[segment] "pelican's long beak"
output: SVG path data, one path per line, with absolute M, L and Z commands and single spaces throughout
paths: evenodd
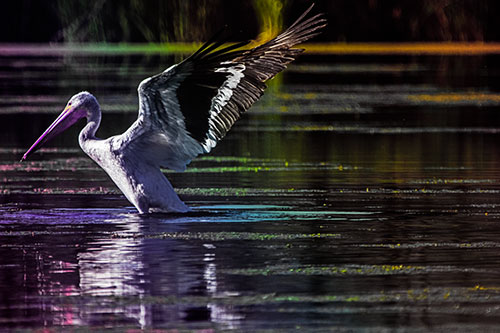
M 83 117 L 83 113 L 78 111 L 69 104 L 64 110 L 57 118 L 44 132 L 28 150 L 22 157 L 21 161 L 25 160 L 33 153 L 41 147 L 46 143 L 70 127 Z

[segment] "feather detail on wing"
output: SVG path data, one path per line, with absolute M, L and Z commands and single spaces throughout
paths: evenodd
M 225 41 L 217 34 L 197 51 L 180 63 L 171 67 L 159 74 L 142 81 L 138 88 L 139 98 L 139 118 L 124 134 L 116 138 L 114 145 L 119 152 L 132 151 L 151 163 L 176 170 L 184 170 L 186 165 L 199 154 L 208 152 L 221 140 L 243 113 L 251 107 L 262 95 L 266 87 L 265 82 L 280 72 L 304 50 L 291 48 L 317 35 L 326 24 L 321 14 L 305 19 L 313 5 L 286 30 L 275 38 L 251 50 L 237 50 L 249 42 L 243 42 L 220 48 Z

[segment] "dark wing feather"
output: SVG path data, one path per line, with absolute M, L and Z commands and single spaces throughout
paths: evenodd
M 249 42 L 243 42 L 220 48 L 227 41 L 220 38 L 222 33 L 217 34 L 197 51 L 180 63 L 140 83 L 138 91 L 140 103 L 139 118 L 119 139 L 119 144 L 124 150 L 131 149 L 137 154 L 140 150 L 142 155 L 158 165 L 178 170 L 184 169 L 191 159 L 201 153 L 210 151 L 247 109 L 261 97 L 266 86 L 265 82 L 283 70 L 304 49 L 296 49 L 292 47 L 313 37 L 327 24 L 320 14 L 304 20 L 312 5 L 299 19 L 280 35 L 264 44 L 250 50 L 237 50 Z
M 238 85 L 232 91 L 232 96 L 227 103 L 217 115 L 214 115 L 213 120 L 209 125 L 208 141 L 213 145 L 225 136 L 225 135 L 242 113 L 249 109 L 262 95 L 266 87 L 265 82 L 286 68 L 289 63 L 294 60 L 296 56 L 304 51 L 303 49 L 297 49 L 291 48 L 295 45 L 303 42 L 319 34 L 321 29 L 326 25 L 326 20 L 322 18 L 322 14 L 316 15 L 304 21 L 302 21 L 312 8 L 313 4 L 286 30 L 275 38 L 230 60 L 234 64 L 242 64 L 246 69 L 242 72 L 244 76 L 240 81 Z

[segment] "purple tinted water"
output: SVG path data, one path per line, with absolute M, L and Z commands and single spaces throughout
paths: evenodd
M 268 93 L 235 127 L 210 156 L 196 158 L 185 173 L 166 172 L 179 193 L 193 209 L 193 213 L 138 215 L 104 173 L 79 150 L 76 138 L 79 128 L 73 129 L 26 162 L 18 162 L 24 152 L 54 118 L 72 94 L 85 89 L 97 95 L 104 110 L 101 138 L 122 132 L 136 118 L 136 85 L 141 79 L 167 67 L 174 57 L 103 56 L 79 57 L 63 56 L 21 57 L 0 56 L 0 74 L 4 79 L 0 97 L 0 328 L 159 329 L 255 331 L 260 329 L 305 330 L 492 330 L 498 325 L 500 293 L 500 147 L 499 84 L 498 57 L 305 57 L 272 85 Z

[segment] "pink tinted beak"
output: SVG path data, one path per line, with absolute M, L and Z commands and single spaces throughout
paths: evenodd
M 22 157 L 21 161 L 25 160 L 33 153 L 43 146 L 44 144 L 63 132 L 74 124 L 80 119 L 84 117 L 84 113 L 72 108 L 69 104 L 64 110 L 57 118 L 44 132 L 28 150 Z

